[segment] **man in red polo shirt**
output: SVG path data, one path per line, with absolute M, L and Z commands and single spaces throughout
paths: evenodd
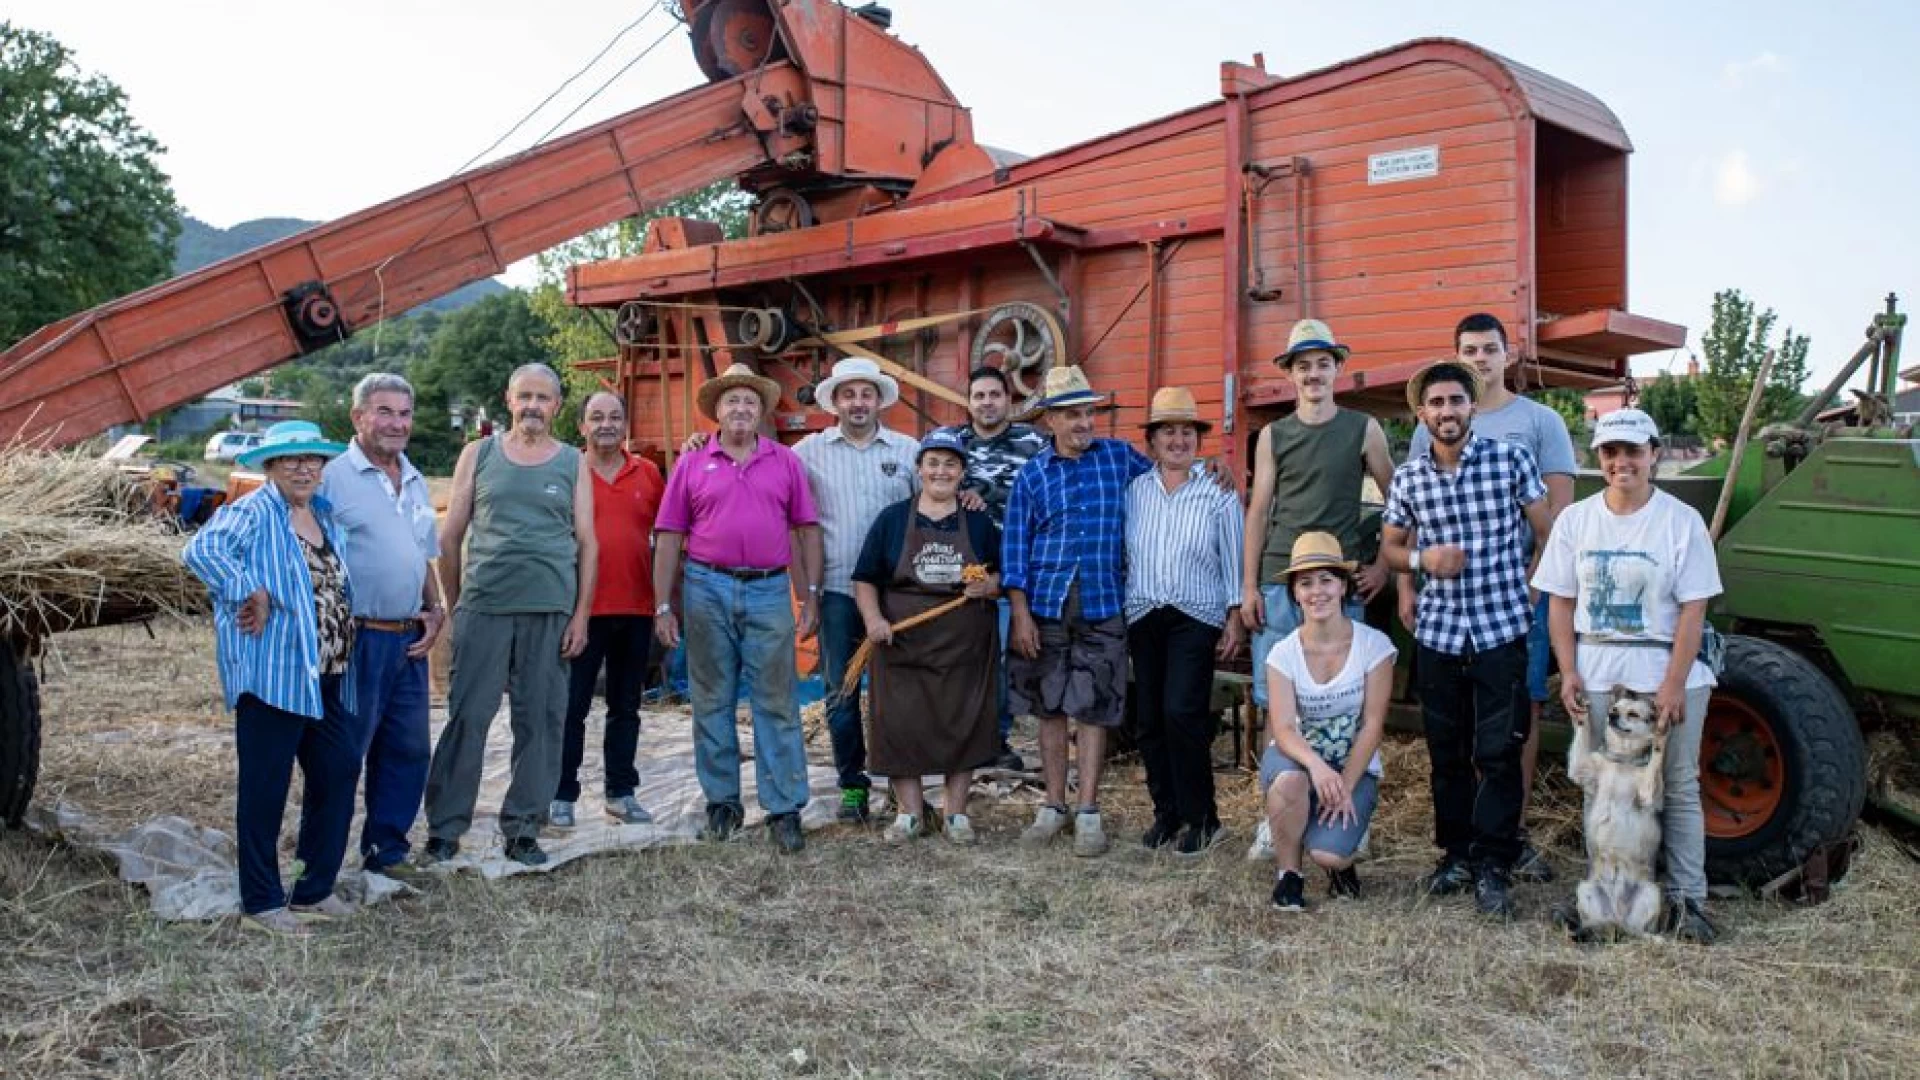
M 602 391 L 587 399 L 579 426 L 592 476 L 598 573 L 584 650 L 572 661 L 560 781 L 550 809 L 550 824 L 564 828 L 575 825 L 574 805 L 581 792 L 578 773 L 584 754 L 585 724 L 603 661 L 606 668 L 606 717 L 603 747 L 606 810 L 622 824 L 647 824 L 653 819 L 636 795 L 640 701 L 650 663 L 655 604 L 649 543 L 666 483 L 658 467 L 624 449 L 629 428 L 623 402 L 616 394 Z

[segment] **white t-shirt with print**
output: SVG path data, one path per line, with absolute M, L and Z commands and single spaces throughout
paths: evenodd
M 1670 651 L 1647 646 L 1607 645 L 1607 640 L 1672 642 L 1681 604 L 1718 595 L 1723 590 L 1712 545 L 1700 513 L 1669 493 L 1656 489 L 1646 506 L 1631 514 L 1615 514 L 1600 493 L 1572 504 L 1557 518 L 1532 584 L 1543 593 L 1575 599 L 1574 626 L 1581 638 L 1577 651 L 1580 675 L 1590 689 L 1606 690 L 1618 684 L 1640 693 L 1655 693 L 1665 677 Z M 1717 685 L 1711 669 L 1696 660 L 1685 684 L 1690 689 Z
M 1287 677 L 1293 684 L 1296 703 L 1296 723 L 1305 735 L 1312 731 L 1311 743 L 1326 738 L 1350 746 L 1360 730 L 1367 675 L 1383 663 L 1392 663 L 1398 652 L 1388 635 L 1355 620 L 1352 640 L 1346 662 L 1338 673 L 1324 684 L 1315 680 L 1308 667 L 1297 629 L 1272 647 L 1265 661 L 1267 667 Z M 1366 770 L 1376 778 L 1382 774 L 1382 760 L 1377 748 Z

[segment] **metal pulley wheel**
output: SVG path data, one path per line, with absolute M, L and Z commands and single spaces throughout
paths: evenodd
M 1025 302 L 1012 302 L 995 307 L 988 312 L 974 336 L 971 357 L 972 365 L 990 364 L 999 367 L 1008 378 L 1018 399 L 1023 402 L 1039 394 L 1043 388 L 1047 371 L 1058 361 L 1063 343 L 1063 333 L 1056 318 L 1042 306 Z
M 713 82 L 745 74 L 780 56 L 780 40 L 775 23 L 764 0 L 709 0 L 694 16 L 690 30 L 696 61 L 705 75 Z
M 631 301 L 621 305 L 617 312 L 615 324 L 615 338 L 618 345 L 625 346 L 637 346 L 658 333 L 658 322 L 656 313 L 652 307 L 644 303 Z
M 776 354 L 784 351 L 791 338 L 791 325 L 784 312 L 778 308 L 755 309 L 742 311 L 736 325 L 736 332 L 741 344 L 758 349 L 765 354 Z
M 816 222 L 810 203 L 800 193 L 784 188 L 774 188 L 763 193 L 753 211 L 750 221 L 750 235 L 756 236 L 810 227 Z

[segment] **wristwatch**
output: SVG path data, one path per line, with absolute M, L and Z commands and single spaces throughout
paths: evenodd
M 1416 572 L 1420 570 L 1421 556 L 1420 549 L 1416 549 L 1410 552 L 1408 560 L 1409 570 Z
M 663 602 L 657 605 L 654 613 L 656 617 L 661 617 L 673 614 L 673 609 L 671 603 Z

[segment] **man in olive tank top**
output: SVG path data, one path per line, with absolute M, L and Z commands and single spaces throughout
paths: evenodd
M 1272 361 L 1284 369 L 1296 389 L 1295 413 L 1268 424 L 1260 433 L 1254 455 L 1255 470 L 1246 517 L 1240 617 L 1253 636 L 1252 663 L 1260 671 L 1269 651 L 1300 624 L 1299 612 L 1283 581 L 1295 538 L 1305 532 L 1327 532 L 1339 539 L 1343 552 L 1363 551 L 1360 534 L 1362 482 L 1370 474 L 1384 497 L 1394 473 L 1388 442 L 1378 422 L 1365 414 L 1335 405 L 1335 384 L 1350 349 L 1336 342 L 1326 323 L 1306 318 L 1292 327 L 1287 350 Z M 1390 575 L 1378 556 L 1355 575 L 1355 594 L 1347 598 L 1348 617 L 1359 621 L 1366 603 L 1382 588 Z M 1265 679 L 1253 680 L 1255 703 L 1265 706 Z
M 484 438 L 465 447 L 456 466 L 453 491 L 442 533 L 442 568 L 448 605 L 455 611 L 449 719 L 431 758 L 426 798 L 429 837 L 422 856 L 425 863 L 443 862 L 457 855 L 459 838 L 469 829 L 478 793 L 488 732 L 504 694 L 509 697 L 513 741 L 511 780 L 498 815 L 507 857 L 532 867 L 548 860 L 536 841 L 560 777 L 569 662 L 586 643 L 597 563 L 592 480 L 584 455 L 554 439 L 550 428 L 563 398 L 560 378 L 549 366 L 526 364 L 512 374 L 505 398 L 513 426 L 503 435 Z

